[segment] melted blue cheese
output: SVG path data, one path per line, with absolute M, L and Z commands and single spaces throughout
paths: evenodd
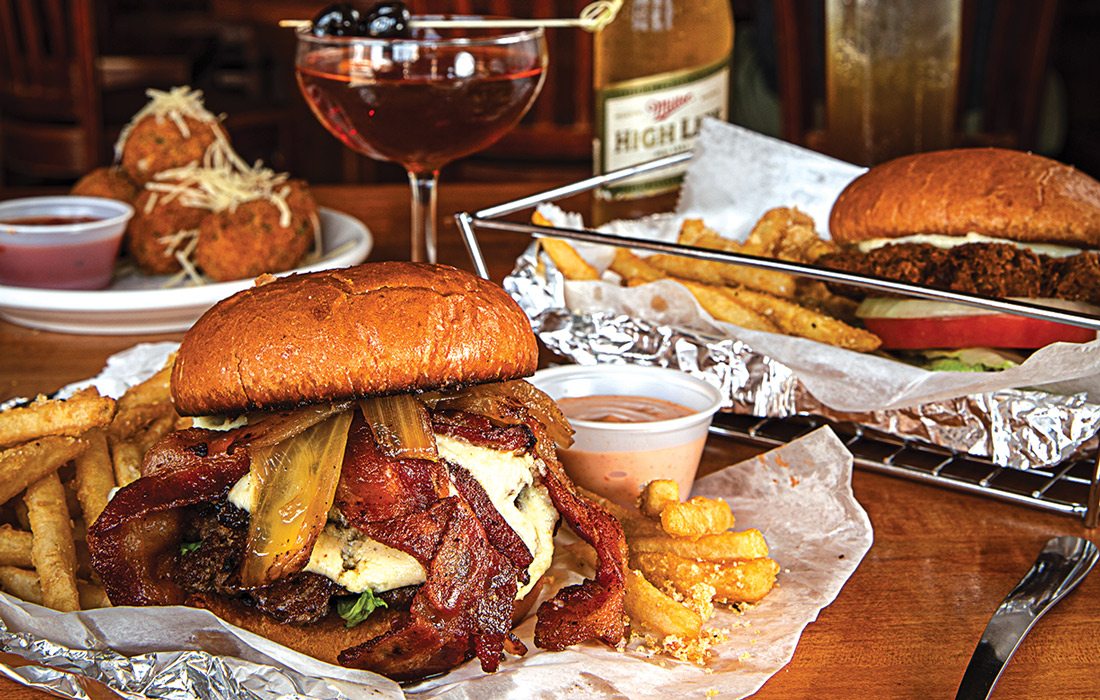
M 248 424 L 247 414 L 244 414 L 234 417 L 223 415 L 219 415 L 197 416 L 192 418 L 192 427 L 215 431 L 228 431 Z
M 517 593 L 517 599 L 526 595 L 549 567 L 553 552 L 553 531 L 558 515 L 544 486 L 533 482 L 540 465 L 531 455 L 518 455 L 476 446 L 459 439 L 436 435 L 439 457 L 462 466 L 479 482 L 501 515 L 527 546 L 534 559 L 529 567 L 529 583 L 522 586 Z M 368 589 L 377 592 L 423 583 L 426 577 L 424 569 L 414 557 L 366 537 L 359 529 L 347 527 L 334 512 L 316 542 L 309 561 L 304 570 L 326 576 L 353 593 L 360 593 Z M 246 475 L 231 488 L 228 498 L 235 506 L 251 512 L 257 495 L 250 475 Z
M 902 244 L 928 244 L 939 248 L 946 249 L 973 243 L 997 243 L 1013 245 L 1018 248 L 1028 249 L 1038 254 L 1054 257 L 1067 257 L 1081 253 L 1080 249 L 1062 245 L 1035 243 L 1025 243 L 1012 240 L 993 237 L 974 232 L 970 232 L 964 236 L 955 236 L 921 233 L 895 238 L 881 238 L 865 240 L 858 244 L 859 252 L 866 253 L 889 245 Z

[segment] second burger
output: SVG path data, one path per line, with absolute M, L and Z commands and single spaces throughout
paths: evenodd
M 906 156 L 873 168 L 849 184 L 837 199 L 830 217 L 830 233 L 844 248 L 817 261 L 821 266 L 927 286 L 998 298 L 1017 299 L 1069 310 L 1100 314 L 1100 204 L 1100 183 L 1079 171 L 1043 157 L 1006 149 L 985 148 L 951 150 Z M 882 338 L 884 349 L 917 350 L 971 348 L 1035 349 L 1056 341 L 1085 342 L 1095 339 L 1097 333 L 1079 327 L 927 300 L 877 296 L 853 287 L 834 285 L 836 291 L 864 299 L 857 313 L 868 329 Z

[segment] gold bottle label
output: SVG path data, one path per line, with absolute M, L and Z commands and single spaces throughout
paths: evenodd
M 727 118 L 730 73 L 728 56 L 708 66 L 665 73 L 612 84 L 596 93 L 596 118 L 597 134 L 594 144 L 596 169 L 600 174 L 690 150 L 705 117 Z M 634 199 L 671 191 L 680 185 L 686 166 L 630 178 L 604 187 L 596 195 L 603 199 Z

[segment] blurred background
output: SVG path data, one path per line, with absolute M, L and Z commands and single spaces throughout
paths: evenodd
M 121 128 L 146 101 L 144 90 L 189 84 L 204 91 L 208 108 L 224 115 L 235 147 L 249 161 L 257 159 L 315 183 L 405 182 L 402 168 L 357 156 L 326 133 L 309 112 L 294 83 L 293 31 L 277 27 L 278 19 L 311 17 L 323 3 L 289 0 L 0 0 L 0 187 L 62 185 L 111 160 L 113 144 Z M 955 136 L 957 145 L 998 145 L 1036 151 L 1100 177 L 1100 95 L 1096 78 L 1100 57 L 1100 0 L 1025 1 L 963 0 Z M 771 135 L 821 150 L 825 99 L 824 0 L 731 0 L 736 32 L 731 79 L 731 121 Z M 442 181 L 576 180 L 591 173 L 592 38 L 581 31 L 550 30 L 550 65 L 546 86 L 522 125 L 489 150 L 444 168 Z M 409 3 L 415 13 L 460 12 L 536 17 L 575 16 L 587 0 L 417 0 Z

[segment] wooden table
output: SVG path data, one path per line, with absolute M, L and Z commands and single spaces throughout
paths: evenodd
M 757 696 L 763 698 L 822 697 L 910 698 L 953 697 L 968 659 L 994 608 L 1019 579 L 1049 537 L 1062 534 L 1093 535 L 1077 520 L 869 473 L 857 472 L 853 480 L 856 495 L 869 514 L 875 529 L 875 545 L 835 601 L 804 632 L 792 662 L 773 677 Z M 999 683 L 995 698 L 1079 698 L 1100 696 L 1100 574 L 1094 574 L 1041 621 L 1022 646 Z M 29 330 L 0 322 L 0 398 L 49 390 L 98 372 L 107 356 L 140 341 L 174 339 L 179 336 L 119 337 L 68 336 Z M 376 238 L 372 259 L 407 259 L 407 190 L 402 186 L 358 187 L 316 187 L 320 203 L 354 214 L 368 224 Z M 454 185 L 442 183 L 440 211 L 445 215 L 439 259 L 471 269 L 449 213 L 498 203 L 542 188 L 522 184 Z M 513 234 L 486 232 L 481 237 L 494 279 L 501 279 L 527 241 Z M 706 447 L 703 470 L 710 471 L 743 458 L 747 449 L 730 440 L 712 437 Z M 0 678 L 0 697 L 24 699 L 46 696 Z

